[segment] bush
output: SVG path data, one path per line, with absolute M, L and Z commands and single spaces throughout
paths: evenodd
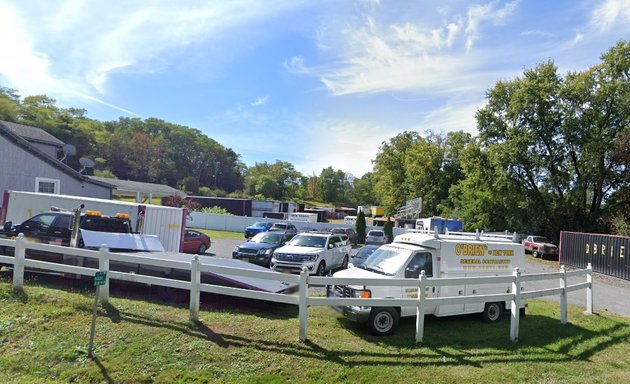
M 359 211 L 357 215 L 357 218 L 355 224 L 355 232 L 357 233 L 358 243 L 363 244 L 365 243 L 366 229 L 366 223 L 365 216 L 363 212 L 364 211 Z

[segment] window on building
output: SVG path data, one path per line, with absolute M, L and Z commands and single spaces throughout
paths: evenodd
M 59 194 L 60 192 L 59 187 L 60 181 L 57 179 L 40 178 L 36 178 L 35 191 L 37 192 L 44 193 Z

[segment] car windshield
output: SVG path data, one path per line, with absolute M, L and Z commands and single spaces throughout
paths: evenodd
M 380 237 L 384 236 L 384 233 L 381 231 L 370 231 L 369 233 L 368 231 L 368 236 L 371 236 Z
M 272 227 L 274 229 L 286 229 L 288 228 L 287 224 L 283 224 L 275 223 L 277 224 L 273 224 Z
M 345 233 L 345 230 L 342 228 L 334 228 L 336 229 L 332 229 L 331 233 L 336 234 L 340 234 Z
M 294 246 L 313 247 L 320 248 L 324 248 L 326 243 L 326 237 L 321 236 L 301 235 L 297 235 L 291 240 L 289 244 Z
M 268 224 L 265 222 L 256 222 L 252 225 L 255 227 L 264 227 Z
M 250 242 L 261 243 L 276 244 L 280 244 L 280 243 L 282 239 L 282 235 L 277 233 L 265 232 L 264 233 L 260 233 L 254 236 L 250 241 Z
M 376 249 L 378 249 L 378 247 L 364 246 L 357 253 L 357 254 L 353 257 L 363 259 L 367 259 L 369 256 L 373 254 Z
M 394 275 L 407 261 L 411 255 L 411 251 L 407 249 L 390 246 L 384 246 L 375 250 L 367 259 L 363 265 L 359 267 L 370 271 L 386 275 Z

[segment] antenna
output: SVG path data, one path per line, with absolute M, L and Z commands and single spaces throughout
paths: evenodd
M 65 163 L 65 161 L 68 156 L 72 156 L 76 155 L 76 148 L 74 145 L 70 144 L 64 144 L 62 148 L 63 155 L 60 161 Z
M 93 168 L 95 164 L 93 160 L 90 159 L 85 157 L 81 157 L 79 160 L 79 162 L 82 167 L 79 173 L 83 173 L 87 168 Z

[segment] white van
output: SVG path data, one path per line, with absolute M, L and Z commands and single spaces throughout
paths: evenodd
M 422 270 L 431 278 L 494 276 L 511 275 L 515 267 L 523 268 L 525 262 L 523 245 L 506 235 L 483 235 L 472 233 L 454 233 L 441 235 L 413 230 L 396 236 L 393 243 L 381 246 L 359 267 L 351 268 L 334 273 L 333 277 L 348 278 L 381 279 L 407 278 L 417 280 Z M 396 331 L 400 317 L 416 316 L 416 307 L 400 307 L 396 308 L 357 306 L 334 307 L 350 320 L 367 323 L 368 328 L 374 335 L 389 335 Z M 332 297 L 400 298 L 417 298 L 418 289 L 409 287 L 375 286 L 368 285 L 347 285 L 328 286 L 327 296 Z M 499 321 L 510 307 L 510 301 L 444 305 L 424 308 L 424 314 L 433 314 L 438 317 L 473 313 L 481 313 L 484 320 L 490 322 Z M 446 286 L 427 289 L 427 297 L 453 297 L 480 294 L 503 294 L 511 290 L 511 284 L 501 284 L 497 284 Z M 524 301 L 520 306 L 525 307 Z

